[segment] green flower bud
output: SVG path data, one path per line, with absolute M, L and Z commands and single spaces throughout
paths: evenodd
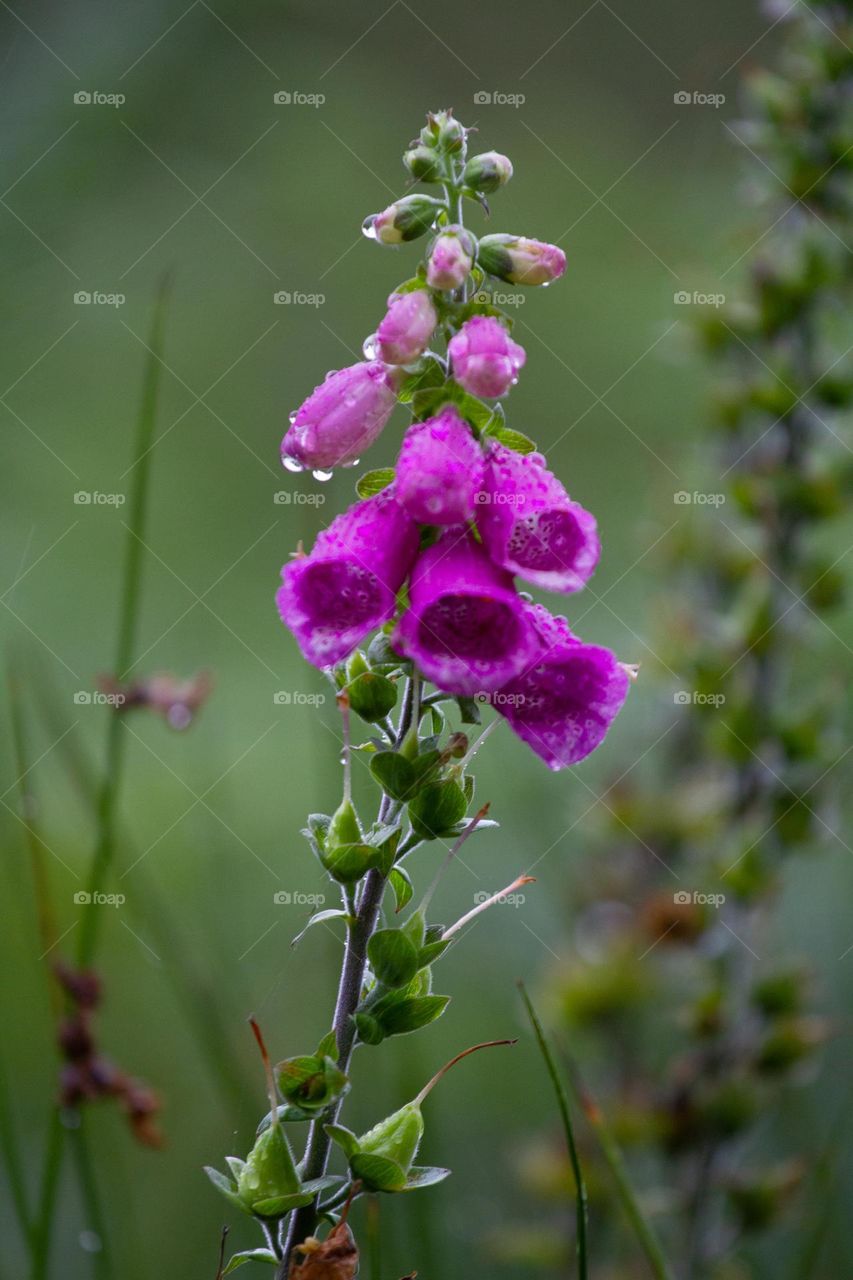
M 363 231 L 366 236 L 386 245 L 395 245 L 418 238 L 431 228 L 439 212 L 444 206 L 440 200 L 420 194 L 414 194 L 400 199 L 380 213 L 368 216 L 363 225 Z
M 368 723 L 375 723 L 387 717 L 394 708 L 397 700 L 397 690 L 395 684 L 384 676 L 367 671 L 360 675 L 347 686 L 347 690 L 351 709 Z
M 304 1113 L 311 1114 L 324 1110 L 341 1097 L 348 1087 L 348 1079 L 330 1056 L 307 1055 L 288 1059 L 277 1064 L 275 1068 L 279 1090 L 286 1101 Z
M 383 1156 L 397 1164 L 405 1176 L 413 1164 L 424 1130 L 424 1123 L 420 1107 L 417 1102 L 410 1102 L 366 1132 L 359 1140 L 359 1154 Z
M 369 666 L 364 654 L 360 650 L 356 650 L 351 656 L 346 664 L 346 682 L 354 681 L 360 675 L 369 670 Z
M 490 193 L 505 185 L 513 175 L 513 166 L 507 157 L 494 151 L 474 155 L 466 164 L 463 175 L 463 181 L 465 185 L 479 192 Z
M 428 784 L 416 795 L 409 805 L 409 816 L 416 833 L 426 839 L 435 839 L 450 832 L 465 815 L 468 805 L 467 797 L 458 783 L 452 780 Z
M 466 129 L 447 112 L 440 126 L 439 133 L 439 144 L 442 150 L 449 154 L 456 154 L 463 149 L 466 137 Z
M 299 1191 L 300 1183 L 288 1142 L 280 1124 L 274 1123 L 258 1138 L 246 1160 L 236 1172 L 237 1193 L 247 1210 L 251 1212 L 260 1212 L 258 1206 L 285 1196 L 293 1195 Z
M 419 145 L 407 151 L 403 157 L 404 166 L 415 179 L 426 182 L 440 182 L 442 178 L 440 159 L 436 152 L 429 146 Z

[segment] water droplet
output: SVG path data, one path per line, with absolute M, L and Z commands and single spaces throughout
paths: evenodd
M 298 415 L 298 411 L 296 410 L 290 412 L 288 416 L 289 424 L 293 425 Z
M 344 468 L 352 468 L 357 467 L 360 463 L 360 459 L 356 458 L 349 461 L 345 462 L 341 464 Z
M 362 225 L 362 231 L 366 238 L 376 240 L 377 236 L 374 223 L 374 214 L 365 219 Z
M 362 348 L 365 359 L 372 361 L 376 359 L 379 351 L 378 340 L 378 335 L 375 332 L 366 338 Z
M 314 479 L 320 482 L 326 482 L 332 478 L 333 472 L 319 469 L 313 469 L 312 474 Z
M 282 462 L 285 469 L 293 473 L 300 473 L 305 469 L 302 463 L 296 459 L 288 455 L 283 455 Z

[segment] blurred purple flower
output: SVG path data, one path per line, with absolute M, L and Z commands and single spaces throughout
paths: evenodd
M 283 584 L 276 596 L 280 616 L 293 633 L 306 660 L 321 668 L 345 659 L 365 635 L 388 620 L 394 612 L 396 596 L 411 567 L 418 548 L 418 528 L 388 489 L 351 507 L 319 535 L 310 554 L 295 558 L 282 569 Z
M 483 453 L 467 424 L 452 405 L 448 405 L 435 417 L 413 425 L 406 434 L 396 466 L 395 495 L 413 519 L 425 524 L 442 525 L 460 524 L 473 517 L 475 499 L 482 484 L 484 465 Z
M 454 378 L 472 395 L 488 398 L 495 398 L 505 395 L 517 379 L 517 373 L 527 360 L 525 350 L 511 338 L 505 326 L 493 316 L 472 316 L 448 344 Z
M 631 678 L 629 671 L 609 649 L 580 642 L 571 632 L 565 618 L 552 616 L 542 605 L 528 605 L 527 615 L 539 639 L 539 653 L 521 674 L 509 681 L 491 700 L 496 709 L 505 717 L 516 734 L 555 771 L 576 764 L 600 745 L 626 698 Z
M 537 650 L 537 638 L 509 574 L 497 567 L 471 533 L 454 526 L 420 556 L 413 571 L 410 586 L 410 608 L 401 618 L 395 639 L 396 647 L 415 662 L 424 675 L 445 692 L 466 695 L 497 690 L 526 668 Z
M 281 444 L 283 463 L 315 469 L 327 469 L 356 462 L 362 452 L 374 442 L 385 426 L 396 402 L 395 372 L 379 361 L 359 363 L 330 373 L 303 403 L 291 419 L 292 423 Z
M 581 588 L 593 573 L 601 551 L 594 517 L 580 505 L 572 501 L 561 483 L 546 467 L 544 458 L 538 453 L 522 455 L 494 442 L 487 455 L 483 488 L 477 499 L 477 524 L 484 543 L 493 560 L 507 570 L 546 590 L 572 592 Z

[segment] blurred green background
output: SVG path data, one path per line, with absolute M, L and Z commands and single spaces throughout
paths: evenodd
M 504 731 L 481 754 L 477 797 L 492 800 L 500 831 L 480 837 L 440 888 L 439 907 L 449 921 L 536 861 L 525 909 L 497 908 L 441 964 L 438 987 L 455 997 L 446 1017 L 422 1036 L 358 1054 L 351 1122 L 356 1129 L 399 1105 L 451 1053 L 474 1040 L 517 1034 L 523 1025 L 513 980 L 539 986 L 574 955 L 572 884 L 588 854 L 608 856 L 593 828 L 598 795 L 659 737 L 679 681 L 654 658 L 659 553 L 678 520 L 706 520 L 709 537 L 721 536 L 713 510 L 674 505 L 674 491 L 723 487 L 699 439 L 710 376 L 690 343 L 695 307 L 675 303 L 677 291 L 735 294 L 750 246 L 765 228 L 749 209 L 751 161 L 724 128 L 737 115 L 739 70 L 773 54 L 772 18 L 739 0 L 514 4 L 302 3 L 40 3 L 0 10 L 3 62 L 2 226 L 7 304 L 2 321 L 3 647 L 26 673 L 29 758 L 61 928 L 70 948 L 81 909 L 73 903 L 94 839 L 80 761 L 100 764 L 108 711 L 74 700 L 112 665 L 126 506 L 74 503 L 75 493 L 125 494 L 153 300 L 163 271 L 173 271 L 136 672 L 213 670 L 217 687 L 195 727 L 181 735 L 150 717 L 133 719 L 116 890 L 128 898 L 107 922 L 101 961 L 108 997 L 101 1023 L 104 1049 L 163 1093 L 168 1147 L 158 1154 L 136 1148 L 111 1106 L 98 1109 L 92 1131 L 121 1276 L 213 1276 L 220 1224 L 232 1218 L 232 1245 L 255 1242 L 202 1178 L 200 1166 L 247 1147 L 264 1098 L 246 1015 L 258 1015 L 276 1058 L 308 1050 L 328 1027 L 340 943 L 321 928 L 290 949 L 309 909 L 274 903 L 274 892 L 329 892 L 298 831 L 308 811 L 329 809 L 338 791 L 336 709 L 298 704 L 326 687 L 280 625 L 272 602 L 281 563 L 352 498 L 352 472 L 324 484 L 280 472 L 277 449 L 289 413 L 328 370 L 354 361 L 394 284 L 410 275 L 419 250 L 383 251 L 361 237 L 360 222 L 405 189 L 399 156 L 429 108 L 448 107 L 515 163 L 515 180 L 493 200 L 492 227 L 560 242 L 570 266 L 558 288 L 525 293 L 515 333 L 529 353 L 508 421 L 535 438 L 602 527 L 604 554 L 591 590 L 571 603 L 570 618 L 583 635 L 643 664 L 644 676 L 602 753 L 569 774 L 554 776 Z M 383 1275 L 522 1277 L 529 1270 L 494 1258 L 489 1242 L 509 1218 L 536 1227 L 537 1204 L 518 1197 L 517 1168 L 522 1144 L 554 1121 L 541 1065 L 526 1034 L 511 1056 L 467 1063 L 429 1102 L 424 1160 L 454 1167 L 452 1181 L 382 1210 Z M 10 744 L 3 728 L 4 1049 L 32 1189 L 38 1178 L 56 1063 Z M 818 865 L 791 867 L 786 915 L 771 946 L 807 956 L 821 973 L 825 1007 L 840 1012 L 849 999 L 853 924 L 832 907 L 851 890 L 851 864 L 836 843 Z M 189 961 L 210 989 L 243 1074 L 237 1098 L 223 1093 L 193 1034 L 182 990 Z M 806 1146 L 828 1118 L 844 1060 L 843 1035 L 819 1084 L 805 1090 L 787 1124 Z M 68 1176 L 56 1238 L 63 1276 L 87 1277 L 86 1220 Z M 400 412 L 366 463 L 392 462 L 404 419 Z M 677 91 L 726 94 L 723 106 L 676 104 Z M 414 870 L 425 887 L 442 851 L 425 847 Z M 74 302 L 78 292 L 124 295 L 123 304 Z M 7 1231 L 2 1252 L 17 1275 L 20 1243 Z M 79 93 L 125 96 L 120 106 L 74 100 Z

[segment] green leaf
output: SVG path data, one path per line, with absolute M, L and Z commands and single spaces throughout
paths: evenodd
M 367 948 L 369 962 L 377 979 L 382 985 L 394 988 L 406 987 L 418 970 L 418 953 L 414 944 L 401 929 L 383 929 L 375 932 L 370 939 Z
M 250 1212 L 237 1193 L 234 1183 L 224 1174 L 212 1167 L 205 1166 L 204 1171 L 212 1183 L 230 1203 L 244 1212 Z
M 537 445 L 524 434 L 504 426 L 500 426 L 487 432 L 489 436 L 513 451 L 522 454 L 529 454 L 537 451 Z
M 315 1052 L 315 1056 L 319 1058 L 327 1057 L 331 1058 L 333 1062 L 337 1063 L 338 1059 L 338 1053 L 336 1032 L 332 1028 L 323 1038 L 320 1042 Z
M 450 940 L 438 940 L 428 943 L 421 948 L 418 955 L 418 960 L 419 968 L 422 968 L 430 964 L 444 953 L 451 944 Z
M 453 403 L 454 399 L 451 388 L 449 386 L 417 391 L 413 396 L 411 405 L 413 416 L 417 421 L 423 420 L 438 413 L 442 406 L 448 403 Z
M 354 1176 L 362 1181 L 368 1190 L 382 1192 L 398 1192 L 404 1189 L 406 1182 L 406 1174 L 398 1163 L 385 1156 L 366 1153 L 357 1153 L 350 1159 L 350 1166 Z
M 355 1134 L 344 1126 L 337 1124 L 328 1124 L 323 1127 L 326 1133 L 343 1151 L 348 1160 L 359 1150 L 358 1140 Z
M 312 926 L 316 924 L 336 918 L 351 919 L 346 911 L 342 909 L 326 909 L 313 915 L 303 929 L 293 939 L 290 945 L 294 949 Z
M 409 1171 L 403 1191 L 409 1191 L 436 1184 L 446 1179 L 451 1174 L 451 1170 L 439 1167 L 421 1167 L 413 1166 Z
M 416 949 L 422 948 L 426 935 L 426 923 L 423 911 L 418 910 L 407 920 L 403 927 L 403 930 Z
M 369 1014 L 358 1012 L 352 1016 L 360 1041 L 366 1044 L 375 1046 L 381 1043 L 385 1035 L 379 1022 Z
M 411 374 L 406 378 L 399 389 L 397 399 L 402 403 L 411 403 L 416 395 L 426 391 L 445 388 L 446 376 L 442 365 L 437 359 L 426 357 L 422 367 Z
M 252 1213 L 262 1217 L 280 1217 L 294 1209 L 302 1207 L 310 1203 L 313 1198 L 313 1192 L 300 1190 L 299 1191 L 255 1202 L 252 1206 Z
M 469 394 L 463 392 L 454 396 L 454 401 L 460 414 L 479 432 L 488 432 L 489 427 L 493 424 L 495 417 L 494 411 L 488 404 Z
M 473 697 L 457 696 L 455 699 L 459 710 L 462 723 L 480 725 L 481 719 L 479 705 Z
M 410 1033 L 432 1023 L 440 1017 L 449 1003 L 450 996 L 408 996 L 388 1006 L 377 1019 L 385 1036 Z M 374 1008 L 374 1017 L 378 1011 Z
M 370 771 L 388 796 L 399 801 L 405 801 L 413 795 L 416 775 L 409 761 L 398 752 L 382 751 L 373 756 L 370 762 Z
M 401 867 L 394 866 L 389 874 L 389 881 L 395 896 L 397 912 L 401 911 L 411 900 L 414 890 L 411 880 L 407 872 Z
M 271 1250 L 260 1248 L 255 1250 L 244 1251 L 233 1255 L 222 1273 L 223 1277 L 228 1275 L 246 1263 L 252 1261 L 266 1262 L 274 1266 L 279 1262 L 275 1255 Z
M 360 477 L 355 486 L 358 497 L 364 499 L 374 496 L 390 486 L 394 481 L 395 473 L 393 468 L 379 468 L 367 472 Z

